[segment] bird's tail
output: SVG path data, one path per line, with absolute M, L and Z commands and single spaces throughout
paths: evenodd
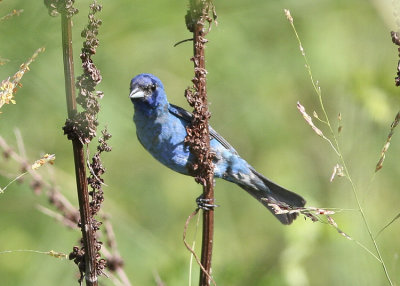
M 276 218 L 278 218 L 281 223 L 286 225 L 291 224 L 293 220 L 297 217 L 298 213 L 292 213 L 276 214 L 273 208 L 269 204 L 275 204 L 281 207 L 286 207 L 290 209 L 292 207 L 303 207 L 306 202 L 301 196 L 282 187 L 276 184 L 269 180 L 259 173 L 252 169 L 252 172 L 262 181 L 266 188 L 265 190 L 260 190 L 248 185 L 237 183 L 239 186 L 245 190 L 259 201 L 273 213 Z

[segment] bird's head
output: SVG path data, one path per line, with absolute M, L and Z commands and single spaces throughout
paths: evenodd
M 130 85 L 130 92 L 129 96 L 131 100 L 134 104 L 138 103 L 141 104 L 145 104 L 152 108 L 156 108 L 158 106 L 162 104 L 166 104 L 167 101 L 162 82 L 158 78 L 151 74 L 139 74 L 132 79 Z

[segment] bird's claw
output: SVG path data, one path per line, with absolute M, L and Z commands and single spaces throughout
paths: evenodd
M 208 210 L 206 211 L 214 209 L 215 207 L 219 207 L 220 206 L 209 202 L 214 202 L 214 199 L 206 199 L 202 193 L 196 200 L 196 202 L 198 206 L 199 209 Z

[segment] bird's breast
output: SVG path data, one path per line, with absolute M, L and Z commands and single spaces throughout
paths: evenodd
M 189 148 L 184 143 L 184 139 L 186 136 L 186 132 L 185 125 L 177 118 L 168 113 L 155 116 L 147 116 L 139 112 L 135 112 L 134 120 L 136 125 L 136 131 L 138 139 L 146 150 L 156 159 L 166 166 L 180 173 L 188 174 L 187 166 L 189 158 Z

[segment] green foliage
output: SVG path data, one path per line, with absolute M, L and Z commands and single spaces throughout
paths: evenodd
M 394 86 L 398 50 L 391 42 L 389 31 L 395 27 L 389 1 L 255 1 L 216 2 L 219 25 L 212 27 L 206 51 L 211 124 L 261 173 L 304 196 L 310 206 L 357 209 L 350 186 L 342 177 L 329 182 L 337 158 L 328 145 L 310 129 L 296 109 L 298 100 L 309 110 L 322 114 L 295 38 L 283 12 L 284 7 L 291 10 L 314 75 L 323 91 L 325 107 L 334 127 L 338 112 L 342 114 L 339 142 L 374 235 L 399 213 L 399 129 L 393 136 L 382 170 L 372 177 L 392 122 L 400 106 L 399 89 Z M 186 285 L 190 255 L 182 241 L 183 226 L 187 217 L 195 207 L 195 200 L 202 188 L 191 178 L 178 175 L 157 163 L 138 143 L 132 118 L 133 110 L 128 97 L 129 80 L 136 74 L 146 72 L 155 74 L 163 81 L 170 101 L 188 108 L 183 94 L 192 77 L 193 67 L 189 59 L 194 51 L 190 42 L 172 48 L 175 43 L 190 36 L 183 21 L 188 5 L 183 1 L 105 1 L 100 17 L 103 23 L 99 34 L 100 44 L 94 59 L 103 76 L 99 89 L 104 91 L 99 118 L 100 124 L 108 124 L 113 152 L 104 156 L 103 164 L 107 167 L 104 210 L 111 213 L 120 251 L 125 261 L 125 269 L 134 285 L 155 285 L 153 271 L 168 285 Z M 289 227 L 282 226 L 258 203 L 232 184 L 217 180 L 215 191 L 217 202 L 221 207 L 216 210 L 213 275 L 218 285 L 384 285 L 387 281 L 378 262 L 361 248 L 345 239 L 329 226 L 299 219 Z M 13 128 L 20 128 L 30 158 L 34 161 L 42 150 L 56 155 L 54 179 L 67 197 L 77 204 L 71 146 L 61 130 L 66 118 L 65 97 L 61 50 L 60 18 L 50 17 L 42 1 L 4 0 L 0 3 L 4 15 L 15 9 L 24 9 L 23 14 L 0 22 L 0 57 L 10 60 L 0 68 L 0 80 L 13 74 L 39 46 L 46 48 L 22 79 L 23 86 L 16 95 L 17 105 L 1 109 L 0 133 L 11 145 L 16 146 Z M 81 235 L 78 231 L 72 231 L 37 211 L 36 204 L 48 205 L 44 196 L 35 196 L 26 183 L 13 183 L 0 198 L 0 250 L 27 249 L 68 253 Z M 74 264 L 48 256 L 26 253 L 0 254 L 0 276 L 4 285 L 70 285 L 76 281 Z M 399 219 L 381 233 L 377 240 L 394 282 L 400 282 L 394 270 L 398 262 Z M 340 228 L 352 237 L 374 249 L 357 211 L 344 211 L 333 216 Z M 76 74 L 80 74 L 79 55 L 81 44 L 80 32 L 86 23 L 89 1 L 77 1 L 73 27 Z M 19 174 L 18 165 L 0 158 L 0 187 L 10 182 L 2 173 Z M 194 266 L 193 285 L 197 285 L 198 269 Z M 38 171 L 44 176 L 49 176 L 45 166 Z M 188 228 L 193 234 L 194 223 Z M 106 286 L 112 282 L 103 278 Z

